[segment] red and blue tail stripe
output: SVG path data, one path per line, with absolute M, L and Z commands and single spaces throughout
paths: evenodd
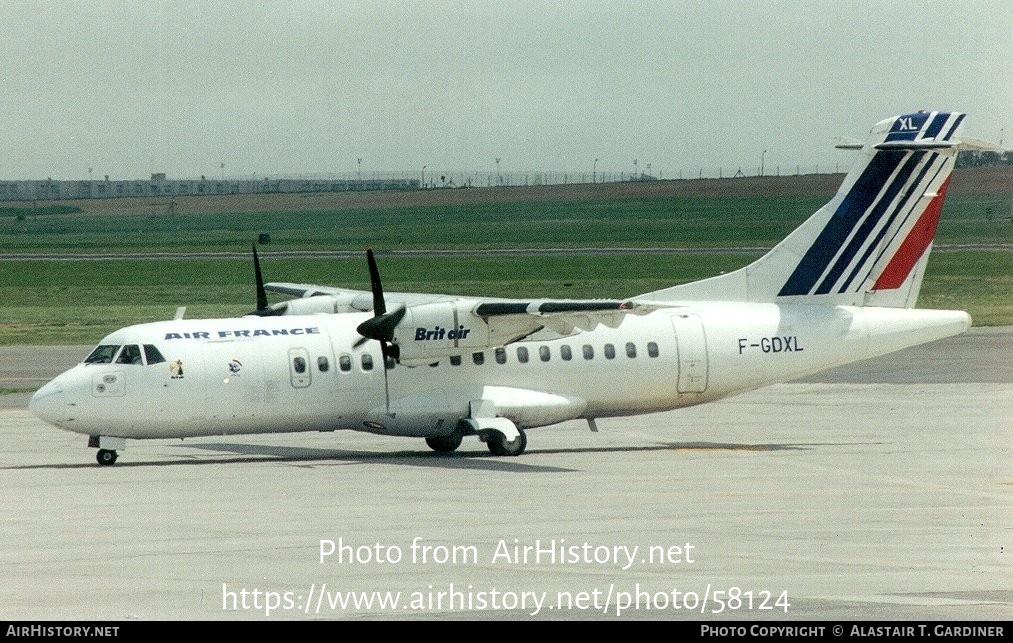
M 877 280 L 877 289 L 897 282 L 906 265 L 908 274 L 931 241 L 924 241 L 924 233 L 936 230 L 923 213 L 929 209 L 922 199 L 929 186 L 936 184 L 940 174 L 952 167 L 953 155 L 934 150 L 953 137 L 963 119 L 963 114 L 933 112 L 907 115 L 897 118 L 883 140 L 883 147 L 867 146 L 867 163 L 783 285 L 777 296 L 842 294 L 862 288 L 885 259 L 885 255 L 892 247 L 897 255 L 903 248 L 905 259 L 891 259 L 887 269 Z M 896 243 L 897 236 L 909 227 L 908 236 L 916 236 L 920 241 Z M 942 198 L 936 197 L 931 201 L 941 209 Z M 898 281 L 901 285 L 907 277 L 905 273 Z M 920 248 L 918 256 L 910 256 Z M 912 216 L 917 223 L 911 226 Z

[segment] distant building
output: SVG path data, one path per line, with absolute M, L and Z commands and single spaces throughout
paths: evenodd
M 165 173 L 153 173 L 150 180 L 102 181 L 58 181 L 52 180 L 0 181 L 0 201 L 25 200 L 72 200 L 94 198 L 172 196 L 228 195 L 232 194 L 337 192 L 391 190 L 420 190 L 420 181 L 416 179 L 353 179 L 265 179 L 217 180 L 200 179 L 168 180 Z

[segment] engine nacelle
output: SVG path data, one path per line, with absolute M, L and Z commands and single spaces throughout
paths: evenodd
M 394 331 L 394 341 L 400 346 L 400 360 L 407 364 L 431 362 L 447 356 L 462 355 L 502 345 L 501 339 L 490 337 L 489 326 L 483 318 L 476 315 L 469 309 L 459 305 L 455 302 L 436 302 L 408 307 L 405 315 Z

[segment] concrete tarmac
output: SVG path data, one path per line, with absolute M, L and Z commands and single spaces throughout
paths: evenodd
M 114 467 L 98 467 L 84 437 L 47 427 L 24 409 L 27 393 L 4 395 L 0 423 L 6 446 L 0 460 L 4 521 L 0 536 L 0 612 L 6 619 L 510 619 L 875 620 L 1013 619 L 1013 459 L 1013 329 L 973 329 L 966 335 L 699 407 L 669 413 L 600 421 L 597 435 L 579 421 L 529 431 L 528 452 L 518 458 L 495 458 L 473 437 L 450 457 L 431 453 L 421 440 L 390 439 L 359 433 L 302 434 L 130 442 Z M 0 348 L 0 380 L 6 388 L 28 388 L 82 358 L 90 348 Z

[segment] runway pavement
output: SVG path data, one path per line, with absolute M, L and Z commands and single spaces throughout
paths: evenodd
M 27 393 L 1 396 L 0 425 L 6 444 L 0 463 L 4 527 L 0 533 L 0 610 L 7 619 L 440 619 L 445 618 L 778 620 L 963 619 L 1008 620 L 1013 616 L 1010 552 L 1013 517 L 1013 329 L 975 329 L 963 336 L 696 408 L 635 418 L 600 420 L 597 435 L 578 422 L 529 431 L 528 453 L 518 458 L 493 458 L 475 438 L 450 457 L 430 453 L 421 440 L 391 439 L 356 433 L 304 434 L 130 443 L 114 467 L 98 467 L 82 437 L 45 426 L 23 408 Z M 28 388 L 80 359 L 90 349 L 0 348 L 0 387 Z

